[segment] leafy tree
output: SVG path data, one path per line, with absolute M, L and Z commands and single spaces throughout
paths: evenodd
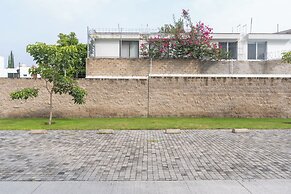
M 8 68 L 14 68 L 14 56 L 12 52 L 12 50 L 8 58 Z
M 291 65 L 291 51 L 287 52 L 284 52 L 282 58 L 283 61 L 287 63 L 290 63 Z
M 79 56 L 78 49 L 76 45 L 67 45 L 63 46 L 57 45 L 48 45 L 44 43 L 38 43 L 27 46 L 27 51 L 34 59 L 37 62 L 38 66 L 30 69 L 30 74 L 40 74 L 41 78 L 45 81 L 45 86 L 48 92 L 49 96 L 49 126 L 52 122 L 53 106 L 53 94 L 68 94 L 73 97 L 74 104 L 81 104 L 85 103 L 85 97 L 87 93 L 83 88 L 79 87 L 77 83 L 73 78 L 75 74 L 75 67 L 79 62 Z M 30 97 L 36 97 L 38 94 L 38 90 L 31 88 L 27 88 L 22 90 L 17 91 L 10 94 L 12 99 L 27 99 Z
M 87 49 L 87 45 L 85 44 L 79 43 L 79 41 L 77 38 L 75 33 L 73 32 L 69 33 L 71 34 L 65 34 L 61 33 L 58 35 L 59 39 L 57 42 L 57 45 L 61 47 L 71 46 L 75 46 L 76 48 L 76 53 L 75 53 L 77 57 L 74 59 L 76 60 L 74 64 L 72 64 L 71 72 L 69 73 L 74 74 L 74 76 L 77 78 L 84 78 L 86 73 L 85 67 L 86 68 Z
M 218 48 L 217 45 L 211 42 L 212 38 L 212 29 L 203 23 L 199 22 L 194 25 L 191 19 L 188 11 L 184 10 L 183 9 L 181 18 L 179 18 L 177 22 L 174 17 L 174 24 L 166 24 L 160 28 L 159 34 L 154 36 L 144 36 L 145 43 L 141 45 L 141 54 L 146 57 L 155 58 L 188 58 L 202 60 L 218 60 L 222 58 L 223 54 L 222 49 Z

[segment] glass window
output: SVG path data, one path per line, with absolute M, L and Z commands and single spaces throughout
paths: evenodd
M 228 43 L 229 45 L 228 46 L 229 58 L 232 59 L 237 59 L 237 42 L 230 42 Z
M 248 43 L 248 59 L 256 59 L 256 43 Z
M 137 41 L 122 41 L 121 50 L 121 57 L 124 58 L 138 58 L 139 56 L 139 42 Z
M 228 58 L 231 59 L 237 59 L 237 42 L 219 42 L 219 47 L 225 52 L 227 52 Z
M 227 42 L 219 42 L 219 46 L 223 51 L 227 52 Z
M 257 59 L 265 60 L 266 58 L 266 42 L 261 42 L 263 43 L 257 43 Z
M 129 55 L 130 51 L 129 53 L 130 47 L 129 48 L 130 43 L 129 45 L 130 42 L 126 42 L 124 41 L 122 42 L 121 51 L 121 57 L 124 58 L 129 58 Z
M 139 56 L 139 42 L 137 41 L 133 41 L 131 42 L 130 43 L 130 56 L 128 57 L 133 58 L 138 58 Z
M 248 59 L 254 59 L 263 60 L 267 59 L 267 52 L 266 54 L 267 48 L 267 42 L 257 42 L 253 43 L 248 43 Z

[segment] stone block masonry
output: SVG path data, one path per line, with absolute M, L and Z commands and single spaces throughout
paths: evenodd
M 285 64 L 280 61 L 215 61 L 211 62 L 207 61 L 201 62 L 195 60 L 185 59 L 172 59 L 154 60 L 150 61 L 149 59 L 123 59 L 97 58 L 95 59 L 87 59 L 87 66 L 86 71 L 87 78 L 102 76 L 146 76 L 149 74 L 291 74 L 291 64 Z
M 206 117 L 268 117 L 291 118 L 291 77 L 227 77 L 185 76 L 181 77 L 167 76 L 152 76 L 149 80 L 145 79 L 84 79 L 78 80 L 79 84 L 87 90 L 88 94 L 85 105 L 74 105 L 70 96 L 66 95 L 60 96 L 54 95 L 54 117 L 146 117 L 147 115 L 155 117 L 175 116 Z M 0 79 L 0 118 L 15 117 L 47 117 L 49 112 L 48 107 L 48 94 L 44 86 L 44 81 L 40 79 L 36 80 L 30 79 Z M 26 87 L 41 87 L 39 97 L 25 101 L 12 101 L 9 96 L 11 92 Z
M 147 80 L 123 80 L 101 79 L 97 80 L 91 79 L 89 80 L 79 80 L 80 86 L 86 89 L 88 93 L 86 100 L 86 104 L 82 105 L 74 104 L 69 95 L 54 95 L 53 99 L 54 113 L 54 117 L 129 117 L 146 116 L 147 112 Z M 39 80 L 19 79 L 0 79 L 0 89 L 1 93 L 0 98 L 0 117 L 47 117 L 49 111 L 48 102 L 49 104 L 48 94 L 44 86 L 45 81 L 38 79 Z M 26 103 L 24 100 L 20 101 L 16 100 L 12 101 L 9 96 L 11 92 L 25 87 L 36 87 L 41 88 L 39 96 L 33 99 L 28 99 Z
M 240 77 L 153 77 L 150 80 L 150 116 L 183 116 L 206 117 L 286 117 L 291 118 L 291 78 L 272 78 Z

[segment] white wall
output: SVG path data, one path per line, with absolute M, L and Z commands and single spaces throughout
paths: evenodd
M 97 40 L 95 43 L 95 57 L 103 58 L 118 58 L 119 56 L 120 49 L 119 46 L 119 40 L 104 40 L 100 39 L 102 40 Z
M 31 75 L 29 73 L 29 69 L 32 68 L 25 65 L 26 64 L 21 64 L 20 67 L 20 78 L 31 78 Z
M 277 59 L 281 59 L 282 57 L 282 52 L 291 51 L 291 40 L 271 40 L 267 41 L 267 58 L 268 60 Z
M 0 76 L 1 77 L 7 78 L 8 77 L 8 73 L 17 73 L 17 69 L 15 68 L 4 68 L 0 70 L 1 71 Z

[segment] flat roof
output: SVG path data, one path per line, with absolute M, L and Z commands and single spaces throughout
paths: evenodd
M 248 39 L 259 40 L 286 40 L 291 39 L 291 34 L 281 34 L 265 33 L 251 33 L 249 34 L 248 35 Z

